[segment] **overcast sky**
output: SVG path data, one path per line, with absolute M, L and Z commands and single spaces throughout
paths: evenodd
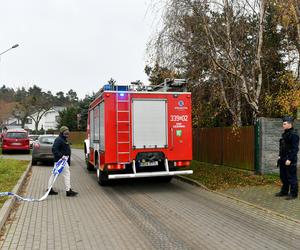
M 12 49 L 0 57 L 0 85 L 15 88 L 23 86 L 27 88 L 35 84 L 45 91 L 49 90 L 54 94 L 59 91 L 67 92 L 69 89 L 73 89 L 81 99 L 87 94 L 98 91 L 102 85 L 112 77 L 119 83 L 126 83 L 136 80 L 147 82 L 147 77 L 144 72 L 146 61 L 146 45 L 155 29 L 155 18 L 150 6 L 151 0 L 25 0 L 0 0 L 0 53 L 15 44 L 19 44 L 18 48 Z

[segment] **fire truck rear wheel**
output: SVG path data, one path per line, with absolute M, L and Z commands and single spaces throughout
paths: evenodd
M 109 181 L 108 182 L 108 177 L 107 172 L 106 174 L 103 170 L 102 172 L 98 167 L 97 170 L 97 177 L 99 185 L 104 186 L 108 185 Z

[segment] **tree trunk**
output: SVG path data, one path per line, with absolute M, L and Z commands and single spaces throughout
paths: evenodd
M 296 21 L 297 33 L 297 43 L 296 47 L 298 52 L 298 58 L 297 75 L 297 80 L 299 80 L 300 76 L 300 43 L 300 12 L 299 7 L 300 9 L 300 4 L 298 0 L 294 0 L 292 6 L 294 16 Z
M 39 123 L 37 123 L 39 122 L 35 123 L 35 132 L 37 135 L 38 129 L 38 127 Z
M 19 119 L 21 120 L 21 126 L 24 130 L 25 126 L 26 123 L 27 117 Z
M 258 72 L 258 76 L 256 88 L 255 98 L 254 103 L 255 101 L 256 106 L 254 110 L 255 114 L 255 116 L 257 115 L 259 110 L 258 111 L 259 105 L 258 106 L 262 85 L 263 73 L 261 64 L 262 52 L 263 41 L 264 27 L 264 20 L 265 14 L 266 0 L 261 0 L 260 5 L 260 12 L 259 25 L 258 42 L 256 60 L 256 64 Z M 254 79 L 253 79 L 254 81 L 256 80 Z
M 241 96 L 239 90 L 237 88 L 233 91 L 235 92 L 235 96 L 236 100 L 235 99 L 236 107 L 236 125 L 239 127 L 243 126 L 242 125 L 241 110 Z

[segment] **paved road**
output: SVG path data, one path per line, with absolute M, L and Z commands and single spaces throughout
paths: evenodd
M 80 192 L 79 196 L 74 198 L 66 197 L 63 188 L 62 178 L 58 179 L 57 188 L 60 195 L 49 197 L 46 201 L 39 203 L 21 203 L 14 221 L 5 234 L 5 240 L 2 246 L 3 249 L 300 249 L 300 225 L 296 223 L 252 207 L 184 183 L 174 179 L 170 184 L 164 184 L 147 181 L 123 181 L 108 187 L 101 187 L 97 184 L 95 174 L 87 172 L 84 168 L 83 156 L 81 151 L 73 150 L 74 154 L 72 162 L 72 180 L 74 189 Z M 27 193 L 35 197 L 41 196 L 44 191 L 51 167 L 34 166 L 31 180 L 28 187 Z
M 9 159 L 27 160 L 31 160 L 31 154 L 20 154 L 10 153 L 8 154 L 2 154 L 1 153 L 0 158 Z

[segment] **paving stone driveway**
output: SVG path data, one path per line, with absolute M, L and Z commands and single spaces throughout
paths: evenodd
M 73 188 L 81 194 L 74 198 L 66 197 L 63 188 L 62 178 L 58 179 L 57 187 L 59 195 L 49 197 L 46 201 L 38 203 L 21 203 L 18 209 L 13 223 L 7 228 L 1 249 L 299 249 L 300 243 L 300 224 L 239 202 L 182 182 L 174 179 L 170 184 L 165 184 L 143 180 L 122 181 L 108 187 L 101 187 L 97 184 L 95 174 L 85 171 L 82 153 L 74 150 L 71 168 Z M 38 198 L 43 194 L 49 176 L 50 166 L 34 166 L 32 177 L 28 186 L 27 194 Z

